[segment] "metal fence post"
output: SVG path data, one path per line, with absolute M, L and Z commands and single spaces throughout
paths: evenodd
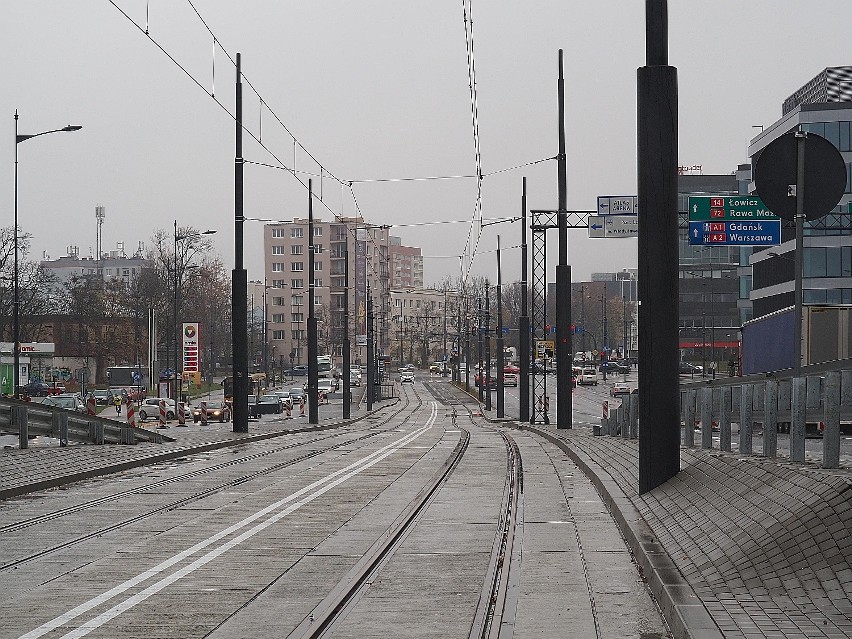
M 793 378 L 792 406 L 792 414 L 790 436 L 790 457 L 791 461 L 803 462 L 805 457 L 805 431 L 807 396 L 807 389 L 806 378 Z
M 732 398 L 733 395 L 731 386 L 725 386 L 721 388 L 719 417 L 720 425 L 720 450 L 730 452 L 731 450 L 731 418 L 733 413 Z
M 773 458 L 777 456 L 777 433 L 778 411 L 778 384 L 777 380 L 771 379 L 766 382 L 764 397 L 763 451 L 763 456 Z
M 27 406 L 14 406 L 12 409 L 12 415 L 14 419 L 14 424 L 18 426 L 19 434 L 19 449 L 27 449 L 29 440 L 28 431 Z
M 638 394 L 631 394 L 631 400 L 629 412 L 629 435 L 631 439 L 638 439 L 638 409 L 639 399 Z
M 839 371 L 826 372 L 824 390 L 824 421 L 823 444 L 823 468 L 839 468 L 840 442 L 840 409 L 841 387 L 841 375 Z
M 693 388 L 686 391 L 686 404 L 683 411 L 684 415 L 683 445 L 690 448 L 695 448 L 695 440 L 694 433 L 696 409 L 696 392 Z
M 703 449 L 712 449 L 712 407 L 713 387 L 706 386 L 701 389 L 701 440 Z
M 753 392 L 754 388 L 752 384 L 742 384 L 741 389 L 740 416 L 739 435 L 739 453 L 743 455 L 752 455 L 753 416 Z
M 52 433 L 54 436 L 58 436 L 60 448 L 68 445 L 68 415 L 63 411 L 53 411 L 52 416 Z

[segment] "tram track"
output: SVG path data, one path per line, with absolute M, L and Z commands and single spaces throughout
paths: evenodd
M 289 635 L 287 639 L 316 639 L 330 635 L 336 624 L 356 606 L 358 601 L 415 526 L 460 462 L 468 448 L 471 439 L 470 430 L 457 423 L 456 406 L 462 406 L 471 425 L 478 425 L 471 407 L 440 392 L 435 393 L 442 402 L 453 406 L 453 425 L 460 433 L 459 441 L 445 462 L 391 525 L 331 591 Z M 521 544 L 523 536 L 523 466 L 519 447 L 510 435 L 500 431 L 506 450 L 506 474 L 495 535 L 485 576 L 469 632 L 470 639 L 495 639 L 512 637 L 520 578 Z
M 333 445 L 310 451 L 304 454 L 235 478 L 116 522 L 19 558 L 10 560 L 0 565 L 0 573 L 17 568 L 25 564 L 132 525 L 149 518 L 202 500 L 239 485 L 250 482 L 330 451 L 375 437 L 382 433 L 381 427 L 391 422 L 407 409 L 409 413 L 400 423 L 396 423 L 388 430 L 393 430 L 406 423 L 422 404 L 422 400 L 415 394 L 418 404 L 414 409 L 410 408 L 411 400 L 406 394 L 405 402 L 382 418 L 380 423 L 369 424 L 369 428 L 374 431 L 355 438 L 348 438 Z M 101 507 L 115 501 L 184 481 L 195 479 L 201 476 L 296 448 L 308 446 L 341 436 L 338 432 L 332 435 L 312 439 L 306 442 L 293 443 L 262 451 L 155 482 L 55 511 L 8 524 L 0 528 L 0 536 L 20 531 L 33 526 L 53 522 L 69 515 Z M 187 457 L 193 451 L 187 450 Z

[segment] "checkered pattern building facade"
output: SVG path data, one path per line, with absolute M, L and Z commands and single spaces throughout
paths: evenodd
M 840 67 L 830 67 L 825 69 L 784 101 L 782 108 L 784 116 L 801 104 L 812 104 L 830 102 L 852 102 L 852 66 L 844 66 Z

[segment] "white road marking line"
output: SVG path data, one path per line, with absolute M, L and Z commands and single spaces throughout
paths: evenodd
M 211 561 L 215 558 L 340 484 L 378 463 L 404 446 L 415 440 L 430 429 L 437 417 L 437 404 L 433 402 L 430 416 L 424 426 L 381 448 L 344 468 L 339 470 L 268 506 L 153 567 L 47 622 L 20 637 L 20 639 L 36 639 L 64 625 L 88 611 L 110 600 L 180 562 L 286 504 L 317 488 L 321 488 L 277 514 L 260 523 L 216 549 L 210 551 L 192 563 L 164 578 L 66 635 L 62 638 L 82 637 L 113 618 Z

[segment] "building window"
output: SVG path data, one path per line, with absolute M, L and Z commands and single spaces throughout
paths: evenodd
M 315 278 L 314 283 L 314 288 L 319 288 L 323 286 L 323 280 L 319 278 Z
M 294 289 L 303 289 L 304 287 L 304 280 L 302 279 L 292 279 L 291 282 L 291 287 Z
M 279 279 L 275 279 L 273 280 L 272 281 L 272 287 L 275 288 L 284 288 L 286 285 L 286 281 L 284 280 Z
M 315 237 L 323 235 L 322 231 L 322 227 L 317 226 L 313 228 L 313 233 Z
M 314 243 L 313 246 L 313 250 L 315 254 L 320 254 L 323 252 L 324 248 L 322 244 L 318 244 Z
M 299 227 L 295 227 L 291 229 L 291 238 L 301 238 L 305 235 L 304 234 L 303 228 Z
M 302 255 L 304 251 L 304 247 L 301 245 L 292 245 L 291 248 L 291 254 L 294 255 Z
M 272 272 L 283 272 L 284 270 L 284 263 L 272 263 Z
M 273 314 L 272 317 L 272 321 L 275 323 L 282 323 L 286 322 L 286 314 L 282 313 L 278 313 L 280 314 Z
M 304 270 L 303 263 L 301 262 L 293 262 L 291 265 L 291 272 L 300 272 Z
M 130 269 L 126 268 L 125 267 L 122 271 L 122 275 L 125 277 L 129 277 L 130 273 Z
M 285 298 L 283 297 L 273 297 L 272 300 L 272 305 L 275 306 L 281 306 L 285 305 Z
M 295 323 L 303 322 L 304 320 L 304 314 L 302 313 L 292 313 L 291 316 L 291 321 Z
M 277 227 L 279 228 L 272 228 L 271 237 L 274 238 L 281 238 L 285 237 L 285 229 L 283 228 Z
M 284 340 L 285 338 L 285 331 L 283 330 L 273 330 L 272 333 L 272 339 L 275 340 Z
M 291 298 L 291 305 L 294 306 L 302 306 L 304 303 L 304 296 L 302 295 L 292 295 Z
M 285 254 L 285 247 L 282 245 L 273 245 L 272 248 L 272 254 L 275 255 L 281 255 Z
M 322 265 L 323 263 L 320 261 L 314 261 L 314 269 L 315 271 L 319 271 L 323 270 Z
M 318 295 L 315 294 L 314 301 L 315 305 L 322 305 L 323 301 L 323 300 L 322 296 Z
M 299 339 L 304 339 L 305 335 L 305 330 L 303 329 L 292 329 L 291 332 L 292 339 L 301 340 Z

